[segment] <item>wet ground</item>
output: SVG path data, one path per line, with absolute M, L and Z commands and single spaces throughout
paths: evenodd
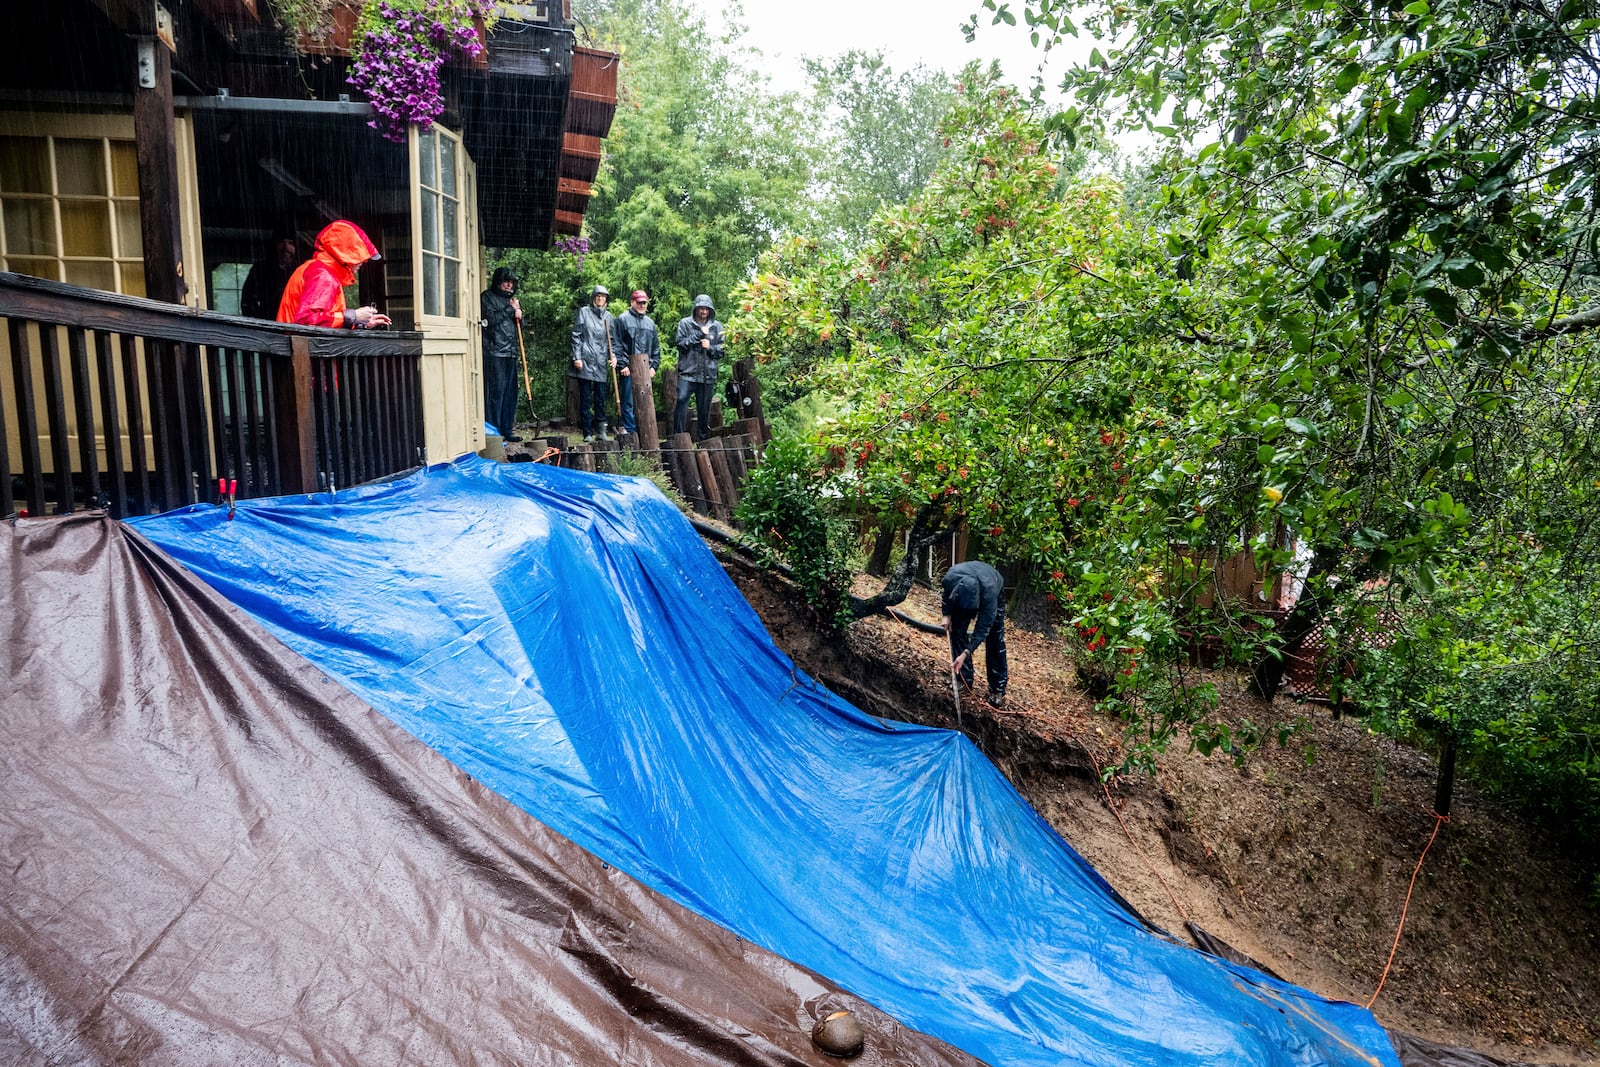
M 1433 762 L 1421 752 L 1374 736 L 1356 719 L 1334 719 L 1327 709 L 1281 699 L 1269 709 L 1247 695 L 1231 674 L 1211 675 L 1224 697 L 1219 714 L 1262 722 L 1304 719 L 1303 729 L 1284 747 L 1271 746 L 1239 766 L 1226 757 L 1202 758 L 1180 740 L 1158 759 L 1156 772 L 1101 785 L 1099 770 L 1122 760 L 1122 723 L 1101 714 L 1077 687 L 1058 643 L 1015 629 L 1008 632 L 1012 681 L 1007 708 L 998 711 L 969 696 L 961 707 L 961 725 L 1054 827 L 1151 921 L 1181 937 L 1191 921 L 1295 983 L 1331 997 L 1366 1004 L 1383 978 L 1373 1010 L 1386 1026 L 1517 1062 L 1600 1064 L 1600 914 L 1585 902 L 1572 867 L 1553 845 L 1524 822 L 1461 784 L 1412 890 L 1405 928 L 1386 978 L 1384 972 L 1414 870 L 1433 830 Z M 729 555 L 728 567 L 780 646 L 815 678 L 874 715 L 955 728 L 956 712 L 940 640 L 883 617 L 857 623 L 843 639 L 824 639 L 788 584 Z M 939 617 L 935 594 L 917 588 L 903 608 L 929 622 Z

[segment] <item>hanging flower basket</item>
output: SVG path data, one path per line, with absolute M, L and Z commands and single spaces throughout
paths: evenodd
M 458 58 L 482 62 L 488 26 L 495 20 L 495 0 L 274 0 L 279 19 L 293 31 L 297 49 L 304 54 L 351 56 L 350 84 L 365 94 L 378 114 L 369 124 L 390 141 L 404 142 L 411 123 L 427 129 L 444 110 L 440 73 L 445 63 Z
M 404 142 L 411 123 L 428 129 L 444 110 L 441 82 L 442 67 L 451 58 L 476 58 L 484 52 L 483 31 L 494 12 L 494 0 L 368 0 L 362 10 L 351 51 L 354 65 L 347 81 L 367 95 L 378 115 L 368 123 L 390 141 Z

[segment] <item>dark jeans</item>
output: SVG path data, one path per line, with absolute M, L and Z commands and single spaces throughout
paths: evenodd
M 504 439 L 513 436 L 517 399 L 517 360 L 509 358 L 486 355 L 483 361 L 485 394 L 484 418 Z
M 580 395 L 580 413 L 582 432 L 586 436 L 596 433 L 596 423 L 603 425 L 607 422 L 606 400 L 607 396 L 606 382 L 579 379 Z
M 617 381 L 620 392 L 620 402 L 619 423 L 622 431 L 631 434 L 637 433 L 637 426 L 634 411 L 634 399 L 631 373 L 628 377 L 621 375 L 619 370 Z
M 988 690 L 991 698 L 1004 696 L 1008 682 L 1008 666 L 1004 632 L 1005 608 L 1003 603 L 998 607 L 993 626 L 984 642 Z M 965 649 L 977 612 L 956 609 L 951 612 L 950 646 L 952 659 Z M 975 675 L 973 657 L 969 655 L 960 672 L 961 679 L 968 688 L 973 687 Z
M 696 440 L 704 441 L 708 435 L 708 426 L 714 383 L 708 382 L 691 382 L 680 378 L 678 382 L 677 397 L 674 415 L 674 433 L 686 433 L 688 416 L 688 401 L 691 395 L 695 398 L 697 425 Z

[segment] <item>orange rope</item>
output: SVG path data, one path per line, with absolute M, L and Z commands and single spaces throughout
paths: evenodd
M 535 462 L 542 462 L 553 457 L 557 457 L 561 454 L 561 450 L 554 447 L 547 447 L 545 451 Z
M 1365 1006 L 1370 1010 L 1381 992 L 1393 962 L 1400 941 L 1416 880 L 1427 854 L 1435 840 L 1442 824 L 1449 821 L 1447 816 L 1432 813 L 1436 821 L 1430 838 L 1421 855 L 1411 878 L 1390 954 L 1378 984 L 1371 998 Z
M 1085 746 L 1086 751 L 1094 764 L 1109 806 L 1130 842 L 1138 852 L 1147 867 L 1166 892 L 1180 915 L 1186 922 L 1190 921 L 1190 917 L 1166 882 L 1161 876 L 1144 850 L 1134 838 L 1122 817 L 1110 793 L 1103 771 L 1093 753 Z

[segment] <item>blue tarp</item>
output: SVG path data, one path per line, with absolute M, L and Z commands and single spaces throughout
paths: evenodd
M 1326 999 L 1151 933 L 970 742 L 957 733 L 881 721 L 843 702 L 794 667 L 682 516 L 647 482 L 529 464 L 501 465 L 468 457 L 384 486 L 239 504 L 236 519 L 205 505 L 135 522 L 134 526 L 300 652 L 480 781 L 602 858 L 746 938 L 829 977 L 903 1020 L 994 1064 L 1398 1065 L 1390 1040 L 1366 1009 Z

